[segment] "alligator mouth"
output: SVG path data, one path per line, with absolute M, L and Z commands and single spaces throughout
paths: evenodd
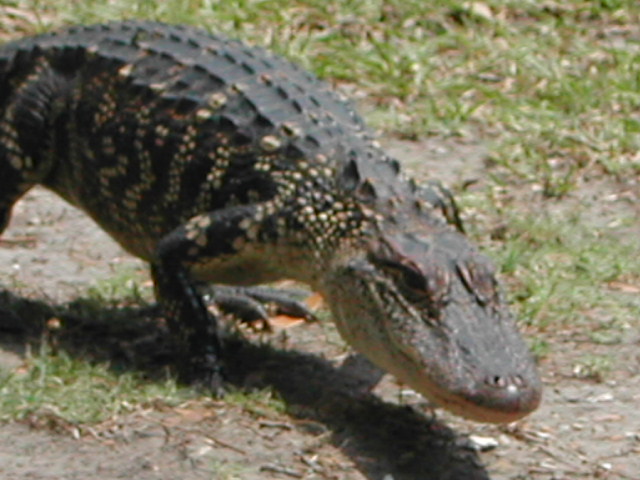
M 523 382 L 519 385 L 511 384 L 501 388 L 486 382 L 478 382 L 469 387 L 464 388 L 450 384 L 438 382 L 436 378 L 429 374 L 427 369 L 423 370 L 421 375 L 417 375 L 414 368 L 403 372 L 396 369 L 387 370 L 436 405 L 449 411 L 454 414 L 474 421 L 486 423 L 509 423 L 519 420 L 537 409 L 541 401 L 542 395 L 542 389 L 538 379 L 534 378 L 527 382 Z M 409 357 L 403 352 L 400 358 L 396 357 L 396 361 L 402 358 L 406 361 Z
M 479 422 L 490 423 L 509 423 L 519 420 L 534 411 L 540 405 L 542 394 L 541 389 L 535 386 L 519 388 L 513 387 L 500 390 L 488 387 L 484 390 L 480 389 L 474 392 L 457 392 L 443 387 L 426 378 L 421 378 L 418 383 L 412 382 L 407 382 L 409 386 L 413 384 L 418 392 L 437 405 L 459 416 Z
M 519 420 L 532 412 L 539 406 L 541 399 L 541 390 L 524 391 L 513 395 L 514 398 L 504 398 L 506 395 L 492 403 L 490 399 L 491 395 L 483 396 L 482 400 L 478 400 L 479 394 L 474 394 L 475 400 L 469 399 L 462 395 L 458 396 L 449 394 L 445 392 L 432 390 L 425 395 L 440 406 L 459 416 L 479 422 L 490 423 L 510 423 Z

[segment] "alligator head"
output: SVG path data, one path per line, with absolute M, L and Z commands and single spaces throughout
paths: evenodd
M 366 254 L 355 256 L 337 269 L 327 296 L 340 332 L 347 341 L 376 364 L 437 404 L 463 417 L 486 422 L 511 422 L 531 412 L 538 406 L 541 396 L 541 384 L 535 364 L 497 288 L 494 272 L 488 259 L 476 252 L 462 235 L 452 230 L 446 230 L 437 235 L 422 236 L 420 232 L 401 233 L 385 236 L 370 244 Z
M 347 341 L 376 364 L 437 404 L 461 416 L 484 422 L 512 422 L 533 411 L 541 401 L 541 383 L 535 363 L 500 293 L 492 263 L 477 251 L 463 234 L 434 217 L 433 213 L 407 206 L 408 202 L 384 202 L 389 207 L 381 208 L 378 195 L 369 187 L 368 195 L 382 222 L 368 234 L 362 243 L 336 256 L 331 278 L 325 292 L 340 332 Z M 413 195 L 404 191 L 401 199 Z

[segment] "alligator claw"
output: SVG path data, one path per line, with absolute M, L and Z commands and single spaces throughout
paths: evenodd
M 231 315 L 242 323 L 263 325 L 264 329 L 269 330 L 269 318 L 275 315 L 284 315 L 301 318 L 308 322 L 316 322 L 318 317 L 301 301 L 293 298 L 309 294 L 305 291 L 289 289 L 283 290 L 261 286 L 242 287 L 222 285 L 216 285 L 207 289 L 207 294 L 205 298 L 205 302 L 216 307 L 224 313 Z

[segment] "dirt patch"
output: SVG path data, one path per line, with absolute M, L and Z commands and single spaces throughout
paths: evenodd
M 45 416 L 23 423 L 0 426 L 0 477 L 7 480 L 109 479 L 311 479 L 434 480 L 519 479 L 554 480 L 583 478 L 640 479 L 640 348 L 640 333 L 636 324 L 624 330 L 624 338 L 614 345 L 596 345 L 585 335 L 570 330 L 549 335 L 553 353 L 541 364 L 546 388 L 543 405 L 537 412 L 516 425 L 497 427 L 467 422 L 437 411 L 437 418 L 420 397 L 405 392 L 388 376 L 370 393 L 379 373 L 365 362 L 346 354 L 323 325 L 304 325 L 287 331 L 286 337 L 272 336 L 266 344 L 243 341 L 234 349 L 232 379 L 238 388 L 269 387 L 286 401 L 286 412 L 268 414 L 220 401 L 188 403 L 176 408 L 150 407 L 104 424 L 81 428 Z M 16 206 L 14 217 L 0 248 L 4 301 L 61 304 L 76 297 L 101 278 L 107 278 L 123 264 L 142 269 L 141 263 L 125 254 L 85 217 L 44 190 L 34 190 Z M 387 147 L 413 169 L 459 185 L 481 179 L 487 149 L 477 142 L 435 141 L 418 144 L 390 140 Z M 568 202 L 592 202 L 594 218 L 608 225 L 622 209 L 637 209 L 637 198 L 622 194 L 618 185 L 598 185 L 599 190 L 582 189 Z M 610 374 L 601 382 L 575 377 L 576 359 L 586 352 L 613 358 Z M 24 343 L 21 332 L 3 334 L 0 364 L 11 370 L 21 365 Z M 0 305 L 3 331 L 20 330 L 21 317 Z M 135 335 L 148 335 L 149 325 L 132 318 Z M 87 329 L 83 342 L 105 343 L 103 338 Z M 106 356 L 117 354 L 107 348 Z

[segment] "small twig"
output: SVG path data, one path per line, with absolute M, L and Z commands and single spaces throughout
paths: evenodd
M 569 458 L 568 455 L 564 455 L 560 452 L 555 452 L 549 448 L 545 446 L 538 446 L 539 450 L 555 460 L 569 466 L 574 469 L 577 473 L 581 471 L 586 475 L 588 473 L 586 469 L 582 468 L 580 464 L 572 459 Z
M 260 471 L 276 473 L 284 474 L 293 478 L 303 478 L 303 474 L 295 470 L 270 464 L 260 466 Z
M 324 472 L 324 468 L 318 463 L 317 459 L 318 455 L 313 455 L 313 456 L 309 458 L 304 455 L 299 455 L 299 457 L 303 463 L 304 463 L 315 473 L 320 473 Z
M 205 436 L 206 440 L 210 441 L 210 442 L 222 447 L 226 448 L 246 456 L 247 452 L 246 451 L 232 445 L 228 443 L 211 436 Z
M 4 247 L 9 248 L 18 246 L 29 247 L 34 247 L 37 242 L 37 237 L 33 236 L 19 236 L 17 237 L 0 239 L 0 244 Z
M 262 428 L 273 428 L 285 430 L 292 430 L 293 428 L 291 424 L 283 422 L 267 421 L 260 421 L 259 426 Z

